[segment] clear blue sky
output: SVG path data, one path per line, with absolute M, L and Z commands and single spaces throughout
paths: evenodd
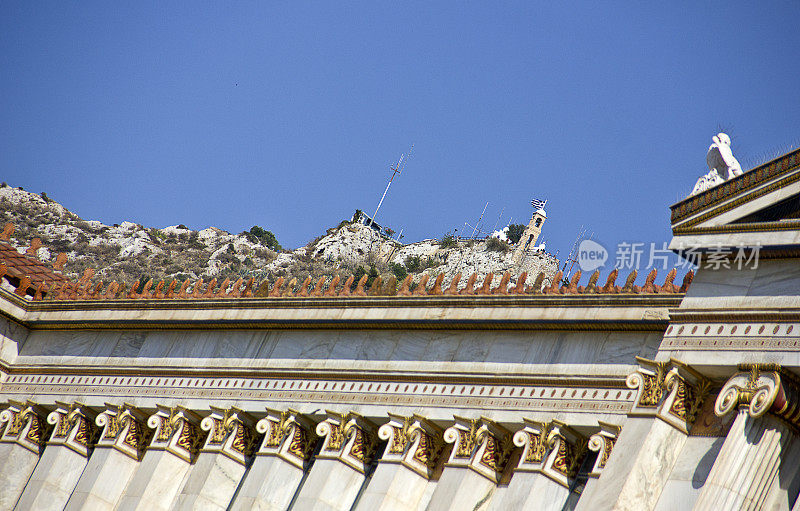
M 566 255 L 582 223 L 606 246 L 623 241 L 669 241 L 669 205 L 688 193 L 705 170 L 705 152 L 720 125 L 732 136 L 734 153 L 745 166 L 800 141 L 800 39 L 798 2 L 718 2 L 698 7 L 699 2 L 617 2 L 164 2 L 1 2 L 0 6 L 0 179 L 30 191 L 45 192 L 83 217 L 111 224 L 127 220 L 158 227 L 181 223 L 197 229 L 212 225 L 237 233 L 257 224 L 273 231 L 284 246 L 298 247 L 361 208 L 371 214 L 390 175 L 389 166 L 414 143 L 413 155 L 385 201 L 377 221 L 406 232 L 405 242 L 437 236 L 475 221 L 488 200 L 487 223 L 491 228 L 505 207 L 501 221 L 528 222 L 531 198 L 547 198 L 549 219 L 543 234 L 551 251 Z

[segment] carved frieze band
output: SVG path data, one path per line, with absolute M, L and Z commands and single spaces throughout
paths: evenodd
M 128 404 L 117 406 L 107 404 L 107 409 L 99 414 L 95 421 L 97 425 L 102 428 L 97 447 L 111 447 L 134 459 L 141 461 L 153 433 L 147 426 L 147 414 Z
M 325 406 L 378 405 L 410 407 L 451 407 L 477 409 L 522 409 L 546 412 L 574 412 L 626 414 L 630 411 L 635 392 L 623 386 L 621 381 L 615 386 L 553 381 L 536 384 L 417 383 L 388 381 L 241 378 L 183 377 L 160 378 L 156 377 L 21 374 L 9 376 L 3 384 L 3 392 L 8 395 L 18 395 L 20 401 L 38 395 L 100 396 L 107 399 L 136 401 L 140 407 L 147 401 L 152 407 L 162 399 L 186 399 L 229 400 L 233 404 L 242 399 L 280 403 L 293 407 L 300 403 L 317 403 Z
M 507 429 L 487 418 L 471 419 L 455 417 L 455 424 L 444 432 L 444 442 L 454 444 L 448 461 L 448 465 L 466 466 L 496 483 L 500 481 L 509 458 L 513 449 L 511 434 Z
M 23 403 L 11 401 L 6 409 L 0 415 L 0 428 L 2 428 L 2 435 L 0 435 L 0 442 L 15 443 L 37 454 L 41 454 L 49 434 L 50 427 L 46 420 L 47 412 L 36 404 L 31 402 Z
M 248 414 L 236 408 L 222 409 L 212 407 L 212 413 L 203 419 L 200 425 L 202 430 L 209 432 L 201 452 L 218 452 L 234 460 L 242 465 L 246 465 L 248 460 L 252 455 L 257 443 L 257 438 L 255 432 L 255 420 Z
M 740 366 L 740 371 L 733 375 L 725 384 L 719 394 L 715 403 L 715 415 L 723 416 L 740 407 L 745 407 L 751 417 L 757 418 L 769 413 L 788 422 L 796 427 L 800 427 L 800 382 L 793 376 L 781 370 L 780 366 L 771 364 L 750 364 Z
M 56 402 L 56 409 L 49 414 L 47 418 L 48 423 L 54 426 L 48 443 L 52 445 L 62 445 L 88 458 L 99 435 L 99 431 L 94 425 L 96 413 L 82 404 L 78 403 L 67 404 Z
M 276 456 L 294 465 L 302 470 L 307 469 L 314 450 L 317 439 L 315 431 L 316 425 L 313 421 L 294 410 L 282 411 L 268 409 L 267 415 L 256 424 L 256 430 L 264 436 L 256 455 Z
M 575 476 L 585 455 L 587 443 L 586 439 L 564 423 L 554 420 L 548 423 L 524 419 L 525 426 L 514 434 L 513 440 L 515 445 L 522 447 L 523 451 L 515 471 L 529 471 L 542 473 L 563 486 L 568 487 Z
M 710 388 L 710 381 L 687 365 L 675 359 L 664 362 L 658 362 L 638 357 L 639 369 L 627 377 L 627 386 L 638 391 L 631 411 L 631 415 L 643 415 L 656 416 L 685 433 L 688 433 L 697 416 L 698 411 Z
M 200 448 L 203 444 L 204 434 L 199 426 L 200 418 L 196 413 L 181 407 L 168 408 L 159 406 L 159 410 L 148 418 L 147 425 L 155 430 L 149 449 L 156 450 L 165 450 L 191 464 L 195 460 Z
M 426 419 L 416 415 L 409 417 L 398 416 L 390 413 L 390 421 L 379 428 L 378 433 L 379 438 L 388 442 L 380 461 L 399 463 L 428 479 L 432 479 L 441 467 L 439 463 L 444 447 L 443 434 L 442 429 Z
M 342 415 L 335 412 L 327 411 L 328 418 L 318 424 L 315 432 L 324 440 L 318 458 L 327 458 L 336 459 L 350 466 L 361 473 L 365 473 L 375 453 L 378 441 L 376 434 L 377 426 L 371 421 L 352 412 L 346 415 Z

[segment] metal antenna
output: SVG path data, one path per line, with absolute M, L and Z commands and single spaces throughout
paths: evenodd
M 564 264 L 562 271 L 566 269 L 569 263 L 569 269 L 563 278 L 568 279 L 572 271 L 577 260 L 577 254 L 578 246 L 581 240 L 585 238 L 586 231 L 585 227 L 581 224 L 578 234 L 571 250 L 567 259 Z
M 401 155 L 400 159 L 395 167 L 390 167 L 393 173 L 382 196 L 370 221 L 370 226 L 372 226 L 379 210 L 391 184 L 393 180 L 396 175 L 401 174 L 406 162 L 410 156 L 413 149 L 413 143 L 407 155 Z
M 497 221 L 496 221 L 492 231 L 493 232 L 497 230 L 497 226 L 500 221 L 501 218 L 505 208 L 504 206 L 501 210 L 500 215 L 499 213 L 498 217 Z
M 488 206 L 489 202 L 487 202 L 477 222 L 476 221 L 476 226 L 474 227 L 471 239 L 474 239 L 476 231 L 478 230 L 478 228 Z

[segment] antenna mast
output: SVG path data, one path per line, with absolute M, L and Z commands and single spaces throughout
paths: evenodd
M 396 175 L 401 174 L 406 162 L 410 156 L 413 149 L 413 143 L 407 155 L 401 155 L 400 159 L 395 167 L 390 167 L 393 173 L 382 196 L 370 221 L 370 226 L 372 226 L 379 210 L 391 184 L 393 180 Z

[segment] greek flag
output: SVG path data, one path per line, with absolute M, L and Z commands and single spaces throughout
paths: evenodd
M 544 200 L 532 199 L 531 204 L 534 208 L 536 210 L 543 209 L 547 201 L 548 200 Z

